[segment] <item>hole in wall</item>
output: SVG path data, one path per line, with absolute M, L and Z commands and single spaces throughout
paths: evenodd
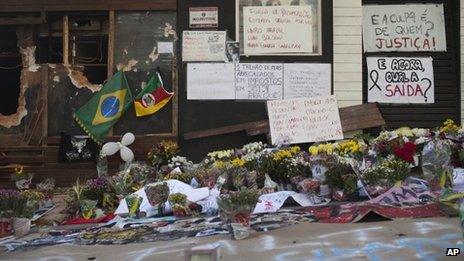
M 14 26 L 0 26 L 0 35 L 3 35 L 0 39 L 0 74 L 1 84 L 0 107 L 0 114 L 7 116 L 16 113 L 18 108 L 18 103 L 20 92 L 20 81 L 22 66 L 22 60 L 17 42 L 16 27 Z

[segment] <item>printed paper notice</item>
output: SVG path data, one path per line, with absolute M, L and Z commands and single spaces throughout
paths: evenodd
M 186 62 L 191 61 L 224 61 L 225 51 L 226 35 L 226 31 L 183 31 L 182 52 L 182 60 Z
M 187 100 L 231 100 L 235 99 L 234 63 L 189 63 L 187 66 Z
M 281 143 L 292 144 L 327 141 L 343 139 L 343 135 L 337 102 L 335 96 L 321 96 L 321 97 L 272 101 L 268 101 L 267 105 L 272 143 L 275 145 Z
M 412 103 L 416 104 L 427 103 L 434 103 L 434 83 L 433 62 L 432 57 L 367 57 L 368 77 L 368 102 L 391 103 Z
M 236 63 L 236 100 L 269 100 L 282 99 L 283 89 L 283 64 L 259 63 Z
M 298 53 L 313 53 L 312 24 L 312 11 L 311 6 L 260 6 L 258 7 L 243 7 L 244 43 L 244 53 L 248 55 L 259 54 Z
M 331 64 L 303 64 L 294 63 L 290 64 L 284 64 L 284 99 L 303 98 L 308 98 L 320 96 L 327 96 L 331 94 Z

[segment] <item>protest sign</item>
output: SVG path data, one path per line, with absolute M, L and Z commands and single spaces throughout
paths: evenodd
M 365 52 L 392 52 L 396 51 L 405 52 L 417 52 L 446 51 L 446 39 L 444 19 L 444 11 L 443 4 L 416 4 L 406 5 L 363 5 L 363 40 Z
M 331 64 L 308 64 L 292 63 L 290 64 L 284 64 L 284 99 L 300 98 L 309 97 L 326 96 L 331 94 Z
M 313 47 L 312 20 L 313 15 L 311 6 L 258 6 L 254 7 L 243 7 L 244 53 L 248 55 L 257 54 L 299 53 L 313 53 Z
M 186 62 L 189 61 L 224 61 L 225 57 L 225 53 L 226 31 L 183 31 L 182 48 L 182 60 Z
M 282 99 L 283 95 L 283 64 L 259 63 L 236 63 L 235 76 L 236 100 L 269 100 Z
M 235 69 L 233 63 L 189 63 L 187 66 L 187 100 L 225 100 L 229 99 L 231 100 L 235 99 L 235 79 L 234 75 Z
M 368 77 L 368 102 L 391 103 L 434 103 L 434 79 L 432 57 L 422 57 L 418 58 L 412 57 L 367 57 Z
M 268 101 L 267 104 L 272 144 L 284 143 L 289 144 L 316 142 L 343 139 L 343 135 L 337 102 L 335 96 L 321 96 L 321 97 L 272 101 Z

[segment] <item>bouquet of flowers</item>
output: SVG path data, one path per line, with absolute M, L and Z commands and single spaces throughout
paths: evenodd
M 35 207 L 28 203 L 28 198 L 18 191 L 16 190 L 0 189 L 0 218 L 31 218 L 33 214 L 36 209 Z
M 329 168 L 325 174 L 326 176 L 326 182 L 329 187 L 334 191 L 334 199 L 339 200 L 346 200 L 350 197 L 354 197 L 357 190 L 357 181 L 358 179 L 350 164 L 340 162 L 339 163 Z
M 33 175 L 27 172 L 26 171 L 23 166 L 19 166 L 19 167 L 14 168 L 14 172 L 11 176 L 12 181 L 14 181 L 17 188 L 21 190 L 22 189 L 27 189 L 30 187 L 33 176 Z
M 154 166 L 158 168 L 163 165 L 167 165 L 169 162 L 169 160 L 177 154 L 179 150 L 178 144 L 176 142 L 172 141 L 161 141 L 161 142 L 154 146 L 148 154 L 148 161 L 150 162 L 152 166 Z
M 186 157 L 178 156 L 174 156 L 169 160 L 168 167 L 172 170 L 179 167 L 182 172 L 192 171 L 194 167 L 194 166 L 193 162 L 188 160 Z
M 250 215 L 256 205 L 258 201 L 259 196 L 259 192 L 256 190 L 252 190 L 244 188 L 244 189 L 237 191 L 230 191 L 226 193 L 220 195 L 217 200 L 217 203 L 219 207 L 222 219 L 227 223 L 240 223 L 249 226 L 250 224 Z

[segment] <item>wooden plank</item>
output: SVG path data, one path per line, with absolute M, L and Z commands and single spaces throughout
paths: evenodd
M 2 3 L 0 7 L 0 12 L 21 12 L 54 11 L 105 11 L 114 10 L 129 11 L 150 10 L 171 11 L 175 11 L 177 8 L 177 0 L 133 0 L 129 1 L 125 0 L 101 0 L 97 1 L 93 0 L 78 0 L 80 1 L 72 0 L 2 0 Z
M 111 79 L 109 78 L 113 75 L 114 65 L 114 45 L 115 25 L 115 19 L 114 12 L 112 9 L 109 13 L 108 43 L 108 53 L 107 58 L 108 56 L 107 63 L 107 79 Z
M 42 17 L 17 17 L 11 18 L 7 17 L 4 17 L 0 18 L 0 25 L 25 25 L 42 24 L 46 23 L 46 19 L 45 21 Z
M 69 65 L 69 20 L 67 15 L 63 17 L 63 64 L 65 65 Z
M 38 130 L 38 126 L 42 119 L 42 116 L 44 112 L 45 108 L 45 102 L 43 99 L 39 99 L 37 107 L 37 111 L 35 112 L 34 113 L 32 118 L 25 132 L 24 139 L 23 137 L 23 142 L 28 145 L 39 145 L 37 144 L 31 144 L 31 141 L 34 135 Z
M 44 157 L 42 156 L 0 156 L 0 163 L 3 164 L 19 164 L 38 163 L 43 163 L 44 159 Z
M 384 126 L 385 122 L 379 109 L 376 104 L 361 104 L 363 105 L 358 105 L 339 109 L 343 131 L 346 132 Z M 267 119 L 262 121 L 240 124 L 201 131 L 186 133 L 184 135 L 184 139 L 187 140 L 202 138 L 226 134 L 243 131 L 246 131 L 248 136 L 254 136 L 269 133 L 269 124 Z
M 179 97 L 178 90 L 178 75 L 177 64 L 176 59 L 173 59 L 172 74 L 172 82 L 174 95 L 172 99 L 172 124 L 171 135 L 177 137 L 178 135 L 178 95 Z

